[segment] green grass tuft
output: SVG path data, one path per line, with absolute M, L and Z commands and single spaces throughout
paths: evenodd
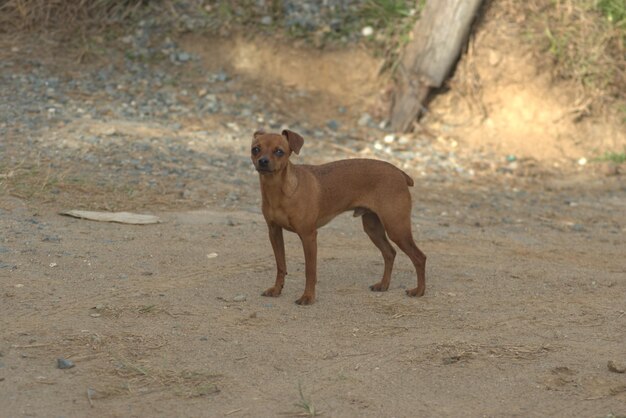
M 598 0 L 596 7 L 607 19 L 608 21 L 617 26 L 626 29 L 626 1 L 622 0 Z
M 601 162 L 612 162 L 616 164 L 622 164 L 626 162 L 626 152 L 615 152 L 609 151 L 611 152 L 606 152 L 601 156 L 595 159 L 596 161 Z

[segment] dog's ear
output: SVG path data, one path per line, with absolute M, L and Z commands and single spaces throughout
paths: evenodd
M 291 150 L 297 154 L 299 154 L 299 152 L 304 143 L 304 139 L 298 134 L 292 131 L 286 129 L 282 131 L 282 135 L 287 139 Z
M 258 129 L 260 130 L 255 131 L 253 135 L 253 138 L 256 139 L 257 137 L 262 135 L 266 133 L 265 132 L 263 129 Z

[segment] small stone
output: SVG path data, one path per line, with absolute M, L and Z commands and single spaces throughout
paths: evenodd
M 201 338 L 200 336 L 200 341 L 208 341 L 208 337 L 206 336 L 202 336 Z
M 216 80 L 220 82 L 224 82 L 229 80 L 229 76 L 226 72 L 222 71 L 219 71 L 215 76 Z
M 261 24 L 266 25 L 271 25 L 273 22 L 273 20 L 271 16 L 263 16 L 261 19 Z
M 186 62 L 190 60 L 191 59 L 191 55 L 189 53 L 182 51 L 177 54 L 177 60 L 181 62 Z
M 383 140 L 386 144 L 390 144 L 394 142 L 395 140 L 396 139 L 394 134 L 389 134 L 385 136 Z
M 609 360 L 607 364 L 608 370 L 615 373 L 626 373 L 626 364 L 621 363 L 617 363 L 613 360 Z
M 335 120 L 331 120 L 327 122 L 327 127 L 332 130 L 337 130 L 339 127 L 339 123 Z
M 106 136 L 112 136 L 117 134 L 117 129 L 114 127 L 110 127 L 106 129 L 105 129 L 103 133 Z
M 577 164 L 581 166 L 585 166 L 587 164 L 588 160 L 584 157 L 583 157 L 579 159 L 578 158 Z
M 489 50 L 488 61 L 491 66 L 497 66 L 501 61 L 501 56 L 497 51 L 493 50 Z
M 444 357 L 442 360 L 442 362 L 444 365 L 448 365 L 456 363 L 460 361 L 461 359 L 461 357 L 457 355 L 453 355 L 455 356 Z
M 94 318 L 97 318 L 101 316 L 101 314 L 99 313 L 91 313 L 90 316 Z
M 76 365 L 70 360 L 69 360 L 62 358 L 58 358 L 57 361 L 57 368 L 62 369 L 69 369 L 74 367 Z
M 240 294 L 241 295 L 236 295 L 233 299 L 234 302 L 242 302 L 246 301 L 247 298 L 246 295 Z
M 361 35 L 365 37 L 369 37 L 373 35 L 374 34 L 374 30 L 373 27 L 369 26 L 364 26 L 361 31 Z
M 207 254 L 207 258 L 210 259 L 218 257 L 218 254 L 214 252 Z
M 373 121 L 371 115 L 367 113 L 363 113 L 357 122 L 358 126 L 365 127 L 370 125 Z

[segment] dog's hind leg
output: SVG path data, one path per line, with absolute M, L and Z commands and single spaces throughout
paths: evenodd
M 363 228 L 371 240 L 381 252 L 384 260 L 384 272 L 381 281 L 370 286 L 371 291 L 384 291 L 388 290 L 394 261 L 396 252 L 387 238 L 385 230 L 378 216 L 372 212 L 368 211 L 363 214 L 362 218 Z
M 407 295 L 412 296 L 423 296 L 425 292 L 425 274 L 426 256 L 417 246 L 412 235 L 411 228 L 410 211 L 407 211 L 408 215 L 403 219 L 395 219 L 391 222 L 385 222 L 385 218 L 381 218 L 389 239 L 393 242 L 410 258 L 416 270 L 417 280 L 417 287 L 415 288 L 406 290 Z

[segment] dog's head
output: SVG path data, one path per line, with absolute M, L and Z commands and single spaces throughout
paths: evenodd
M 283 130 L 281 134 L 266 133 L 260 129 L 253 134 L 253 138 L 251 152 L 251 159 L 257 171 L 261 174 L 266 174 L 278 172 L 287 166 L 289 157 L 292 152 L 298 154 L 304 142 L 303 138 L 298 134 L 292 131 L 287 130 Z

